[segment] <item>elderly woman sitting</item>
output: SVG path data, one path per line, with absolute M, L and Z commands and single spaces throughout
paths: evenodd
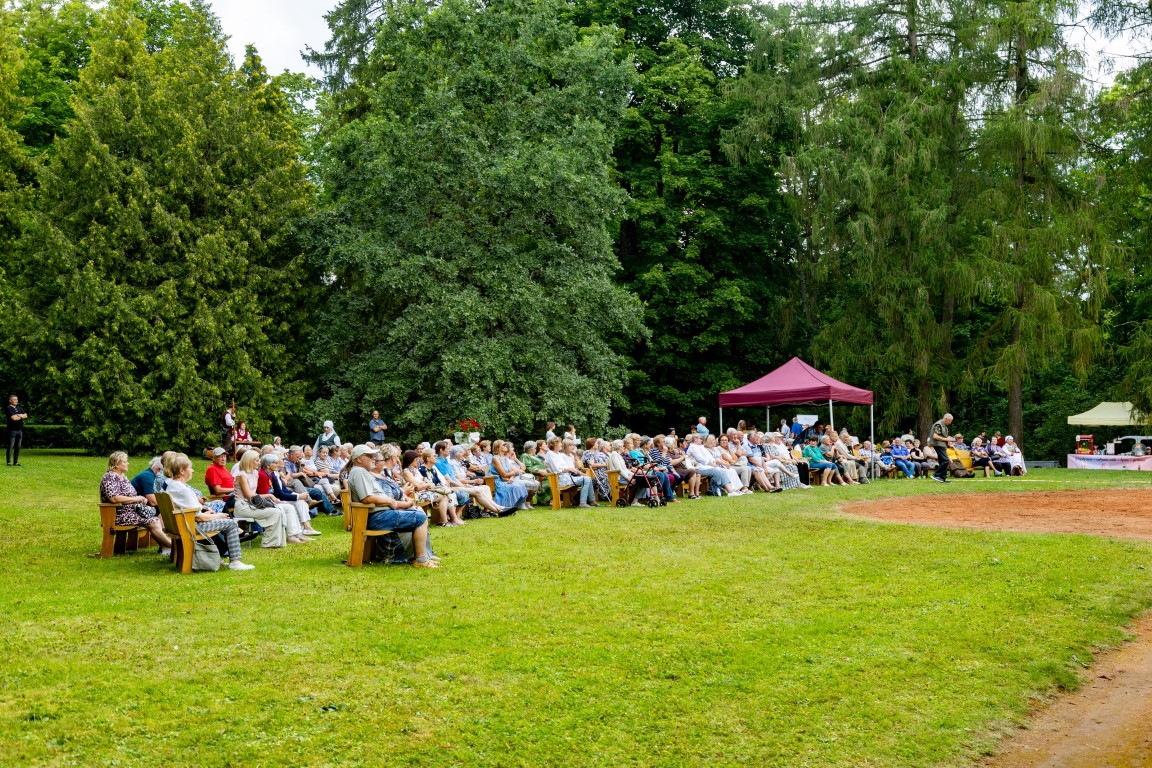
M 234 515 L 235 519 L 253 521 L 259 524 L 263 529 L 262 548 L 279 548 L 284 546 L 286 539 L 284 514 L 271 497 L 263 496 L 258 492 L 259 482 L 259 455 L 256 451 L 249 449 L 243 455 L 235 471 L 236 485 Z
M 144 526 L 160 544 L 160 555 L 167 555 L 171 554 L 171 540 L 164 532 L 162 522 L 155 508 L 146 504 L 146 498 L 138 493 L 125 473 L 128 467 L 128 455 L 124 452 L 118 451 L 111 454 L 108 461 L 108 470 L 102 478 L 100 484 L 100 494 L 102 503 L 113 503 L 118 505 L 116 512 L 116 524 L 124 526 Z
M 168 478 L 165 492 L 170 495 L 175 510 L 198 509 L 195 518 L 197 532 L 204 534 L 220 532 L 223 536 L 227 545 L 230 570 L 249 570 L 255 567 L 250 564 L 243 563 L 238 527 L 236 521 L 214 507 L 205 506 L 199 493 L 188 484 L 193 474 L 192 461 L 184 454 L 178 453 L 173 456 L 166 457 L 165 474 Z
M 431 512 L 431 517 L 434 524 L 442 527 L 464 525 L 464 521 L 459 517 L 456 501 L 456 494 L 448 488 L 442 477 L 436 476 L 434 467 L 429 470 L 424 466 L 425 456 L 434 461 L 430 448 L 426 453 L 415 450 L 404 451 L 401 457 L 401 465 L 403 469 L 403 478 L 407 486 L 411 488 L 413 498 L 419 503 L 427 503 Z
M 1002 449 L 1005 456 L 1005 460 L 1009 468 L 1009 474 L 1012 476 L 1018 476 L 1026 474 L 1027 470 L 1022 451 L 1011 435 L 1004 437 L 1005 443 Z
M 989 471 L 994 472 L 995 476 L 999 476 L 1003 473 L 994 467 L 988 449 L 981 437 L 974 437 L 971 448 L 972 469 L 982 469 L 985 477 L 989 477 Z
M 547 481 L 548 469 L 546 464 L 538 452 L 538 445 L 536 441 L 529 440 L 524 443 L 524 450 L 519 459 L 524 468 L 526 473 L 530 475 L 537 481 L 538 488 L 534 501 L 539 504 L 548 504 L 551 500 L 551 489 Z
M 451 489 L 464 493 L 471 497 L 472 501 L 484 509 L 502 516 L 514 514 L 514 510 L 506 510 L 495 503 L 488 488 L 483 481 L 471 478 L 459 462 L 464 452 L 462 446 L 453 446 L 447 441 L 440 441 L 435 444 L 436 459 L 435 466 Z
M 574 441 L 566 439 L 562 441 L 558 438 L 553 438 L 548 443 L 549 450 L 544 459 L 550 470 L 558 475 L 559 487 L 576 486 L 579 490 L 579 508 L 591 508 L 595 497 L 593 480 L 577 470 L 573 453 L 575 445 Z
M 528 509 L 533 508 L 530 502 L 542 484 L 534 475 L 529 473 L 525 465 L 516 458 L 513 444 L 508 441 L 497 441 L 498 448 L 494 448 L 493 470 L 506 480 L 523 487 L 526 492 L 526 500 L 523 508 Z
M 510 507 L 523 510 L 528 508 L 528 492 L 525 486 L 514 482 L 515 477 L 519 475 L 519 466 L 509 463 L 504 455 L 504 441 L 498 440 L 490 446 L 493 452 L 488 455 L 488 472 L 494 479 L 495 493 L 494 500 L 497 505 L 506 508 Z
M 595 491 L 598 498 L 605 501 L 611 499 L 611 491 L 607 469 L 607 454 L 604 448 L 604 440 L 594 437 L 588 437 L 585 442 L 585 449 L 581 456 L 581 461 L 586 468 L 592 470 Z

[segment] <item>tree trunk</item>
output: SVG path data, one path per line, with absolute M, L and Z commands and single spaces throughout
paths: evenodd
M 918 412 L 916 435 L 923 441 L 927 439 L 932 423 L 937 419 L 934 415 L 934 405 L 932 401 L 932 389 L 930 380 L 927 376 L 923 376 L 917 382 L 916 390 L 917 394 Z
M 1009 373 L 1008 390 L 1008 414 L 1007 427 L 1008 433 L 1013 435 L 1018 442 L 1022 441 L 1023 427 L 1023 416 L 1022 393 L 1023 377 L 1022 372 L 1017 366 Z M 1012 343 L 1015 345 L 1019 344 L 1021 333 L 1019 322 L 1013 324 L 1012 337 Z
M 917 6 L 915 0 L 909 0 L 907 8 L 907 34 L 908 52 L 909 60 L 914 63 L 918 61 L 918 37 Z

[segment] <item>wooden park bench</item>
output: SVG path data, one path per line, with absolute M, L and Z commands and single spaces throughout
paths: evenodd
M 346 479 L 341 479 L 341 485 L 340 496 L 345 528 L 346 531 L 352 531 L 352 511 L 353 505 L 349 488 Z M 431 503 L 426 501 L 417 501 L 416 503 L 419 508 L 426 512 L 431 507 Z
M 376 538 L 382 536 L 390 534 L 390 530 L 369 530 L 367 526 L 368 516 L 372 510 L 371 505 L 351 501 L 350 490 L 342 488 L 341 495 L 342 501 L 347 497 L 347 513 L 350 518 L 350 528 L 352 535 L 350 553 L 346 563 L 349 567 L 361 567 L 366 560 L 370 562 L 373 556 Z
M 151 545 L 151 535 L 146 527 L 133 525 L 116 525 L 116 512 L 121 505 L 113 503 L 106 503 L 100 502 L 98 506 L 101 520 L 102 532 L 101 558 L 110 558 L 117 554 L 123 554 L 142 548 L 146 548 Z
M 171 558 L 180 574 L 192 574 L 193 551 L 196 541 L 206 542 L 221 532 L 217 530 L 205 534 L 196 530 L 195 515 L 201 510 L 198 508 L 174 510 L 170 494 L 163 492 L 155 493 L 158 508 L 162 518 L 165 531 L 172 540 Z

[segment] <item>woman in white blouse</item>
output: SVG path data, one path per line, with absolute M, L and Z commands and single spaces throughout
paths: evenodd
M 221 532 L 228 546 L 229 568 L 233 570 L 253 570 L 253 565 L 243 563 L 237 523 L 227 515 L 203 506 L 200 494 L 188 484 L 193 472 L 191 460 L 184 454 L 178 453 L 168 458 L 164 467 L 167 480 L 165 491 L 171 498 L 174 510 L 198 509 L 195 518 L 197 531 L 206 534 L 216 531 Z

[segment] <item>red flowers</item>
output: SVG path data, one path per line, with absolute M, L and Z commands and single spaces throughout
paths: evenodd
M 481 424 L 473 419 L 470 418 L 456 421 L 454 431 L 463 432 L 479 432 L 482 428 Z

